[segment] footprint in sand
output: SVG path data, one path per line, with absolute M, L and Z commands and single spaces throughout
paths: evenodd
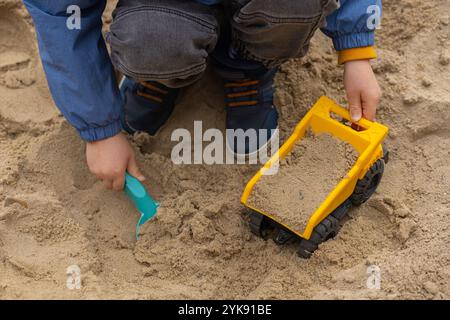
M 35 82 L 35 78 L 34 71 L 30 65 L 31 58 L 28 54 L 21 52 L 7 52 L 3 53 L 0 53 L 0 84 L 7 87 L 7 88 L 14 89 L 31 86 Z
M 20 13 L 23 9 L 19 5 L 15 6 L 11 6 L 0 3 L 0 115 L 7 120 L 15 122 L 19 122 L 31 121 L 36 122 L 47 121 L 56 114 L 56 110 L 52 104 L 50 98 L 39 60 L 37 48 L 35 42 L 35 37 L 32 30 L 32 26 L 23 19 Z
M 36 79 L 34 65 L 32 58 L 34 54 L 34 46 L 29 28 L 23 20 L 18 19 L 17 15 L 10 9 L 0 7 L 0 85 L 13 89 L 27 87 L 35 83 Z

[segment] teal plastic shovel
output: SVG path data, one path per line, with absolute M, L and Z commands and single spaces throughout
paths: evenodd
M 150 196 L 141 182 L 126 172 L 125 187 L 124 191 L 134 204 L 137 209 L 141 215 L 139 220 L 136 226 L 136 239 L 138 239 L 140 227 L 153 218 L 157 213 L 160 204 L 154 201 L 151 196 Z

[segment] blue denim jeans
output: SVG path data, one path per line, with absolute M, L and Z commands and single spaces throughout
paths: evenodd
M 222 5 L 211 6 L 203 5 L 191 0 L 120 0 L 114 12 L 111 28 L 106 38 L 111 47 L 111 58 L 114 65 L 120 72 L 139 81 L 158 81 L 170 87 L 182 87 L 190 84 L 199 79 L 206 69 L 210 56 L 217 47 L 231 51 L 240 58 L 258 62 L 269 68 L 275 67 L 289 59 L 302 57 L 307 53 L 310 40 L 318 28 L 324 26 L 327 16 L 339 6 L 338 0 L 225 0 Z M 218 46 L 218 42 L 224 39 L 230 42 L 225 45 Z M 224 37 L 225 32 L 230 36 Z

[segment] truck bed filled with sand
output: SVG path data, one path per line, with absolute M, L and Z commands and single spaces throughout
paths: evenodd
M 357 152 L 351 145 L 328 134 L 317 135 L 308 131 L 304 138 L 297 142 L 289 155 L 280 162 L 278 173 L 273 175 L 264 175 L 256 184 L 247 203 L 252 207 L 270 215 L 278 222 L 288 227 L 297 233 L 302 234 L 310 218 L 333 190 L 352 168 L 357 159 Z

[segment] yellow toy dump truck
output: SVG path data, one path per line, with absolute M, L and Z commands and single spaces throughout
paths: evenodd
M 355 124 L 351 122 L 349 112 L 326 97 L 322 97 L 295 128 L 294 132 L 278 151 L 248 183 L 242 195 L 241 202 L 250 209 L 250 228 L 253 233 L 266 239 L 273 230 L 276 244 L 282 245 L 297 237 L 300 241 L 298 253 L 301 258 L 309 258 L 318 248 L 320 244 L 336 236 L 343 220 L 352 206 L 359 206 L 366 202 L 374 193 L 379 185 L 383 175 L 385 166 L 389 159 L 389 153 L 383 148 L 382 143 L 388 133 L 388 128 L 380 124 L 363 119 Z M 311 215 L 304 230 L 296 230 L 264 211 L 264 208 L 254 208 L 248 201 L 256 185 L 264 174 L 291 152 L 295 144 L 303 138 L 308 129 L 315 134 L 327 133 L 352 145 L 359 155 L 356 162 L 344 178 L 339 182 L 321 205 Z

